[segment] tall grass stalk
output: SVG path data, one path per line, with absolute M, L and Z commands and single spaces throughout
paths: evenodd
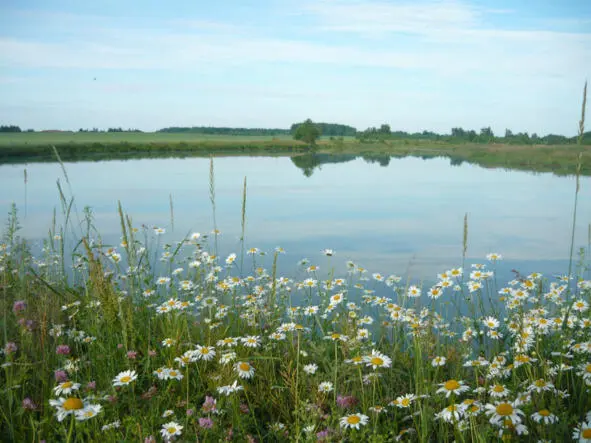
M 578 199 L 580 188 L 580 177 L 582 161 L 582 152 L 579 152 L 576 172 L 575 177 L 576 184 L 573 209 L 571 235 L 571 238 L 569 256 L 568 278 L 571 279 L 575 238 L 578 203 Z M 585 82 L 583 93 L 582 107 L 581 112 L 581 119 L 579 122 L 579 130 L 578 143 L 580 147 L 584 135 L 586 103 L 587 99 L 587 82 Z M 571 284 L 568 284 L 566 299 L 567 307 L 562 327 L 563 331 L 567 326 L 569 317 L 572 307 L 570 302 L 573 289 L 571 289 Z
M 247 188 L 247 178 L 245 175 L 243 185 L 242 199 L 241 214 L 241 238 L 240 236 L 241 247 L 240 270 L 241 276 L 243 271 L 243 264 L 245 248 L 245 240 L 246 218 L 246 210 Z
M 216 256 L 218 255 L 218 233 L 216 217 L 216 209 L 215 186 L 215 176 L 213 156 L 210 156 L 209 179 L 209 196 L 212 207 L 212 211 L 214 232 L 214 241 L 215 247 L 214 251 Z

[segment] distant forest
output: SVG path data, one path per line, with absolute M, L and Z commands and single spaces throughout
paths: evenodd
M 398 130 L 392 131 L 389 124 L 383 124 L 378 127 L 371 127 L 361 131 L 351 126 L 333 123 L 316 122 L 314 123 L 320 130 L 323 137 L 354 137 L 363 142 L 394 140 L 428 140 L 455 143 L 499 143 L 520 145 L 535 144 L 553 145 L 572 144 L 577 143 L 578 136 L 570 137 L 553 134 L 541 136 L 535 133 L 520 132 L 516 133 L 506 128 L 504 135 L 494 134 L 490 127 L 483 128 L 478 131 L 459 127 L 452 128 L 450 134 L 441 134 L 429 131 L 416 132 L 412 133 Z M 293 135 L 300 123 L 293 123 L 289 129 L 273 128 L 242 128 L 202 126 L 188 127 L 168 127 L 156 131 L 162 133 L 188 133 L 214 135 L 241 136 L 286 136 Z M 97 128 L 87 129 L 80 128 L 78 132 L 143 132 L 137 129 L 124 129 L 120 127 L 101 130 Z M 1 125 L 0 133 L 36 132 L 31 129 L 24 131 L 17 125 Z M 586 145 L 591 145 L 591 131 L 583 134 L 582 143 Z

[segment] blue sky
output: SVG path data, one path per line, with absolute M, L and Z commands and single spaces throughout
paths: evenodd
M 395 129 L 414 131 L 426 129 L 447 133 L 454 126 L 479 129 L 490 124 L 497 133 L 507 128 L 517 131 L 576 134 L 583 82 L 591 76 L 591 1 L 585 0 L 432 0 L 404 1 L 310 0 L 172 1 L 166 2 L 78 0 L 29 1 L 0 0 L 0 124 L 17 124 L 24 128 L 51 129 L 121 126 L 152 130 L 167 126 L 215 125 L 219 126 L 284 127 L 308 117 L 315 120 L 345 123 L 361 129 L 387 122 Z

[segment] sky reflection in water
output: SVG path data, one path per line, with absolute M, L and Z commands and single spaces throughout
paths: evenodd
M 510 278 L 510 269 L 516 267 L 525 272 L 565 273 L 567 269 L 575 178 L 484 168 L 467 164 L 452 167 L 447 159 L 424 160 L 417 158 L 392 159 L 386 167 L 359 159 L 316 167 L 309 178 L 287 157 L 227 157 L 215 159 L 217 217 L 222 255 L 239 249 L 242 185 L 245 175 L 248 181 L 247 212 L 247 247 L 255 246 L 270 253 L 278 244 L 287 250 L 282 267 L 287 273 L 304 256 L 322 266 L 327 260 L 319 254 L 322 248 L 334 248 L 333 265 L 344 271 L 345 260 L 352 260 L 374 272 L 389 274 L 409 274 L 418 279 L 433 279 L 436 273 L 461 263 L 463 216 L 469 213 L 469 258 L 482 262 L 486 253 L 493 251 L 503 253 L 502 273 Z M 86 205 L 93 207 L 96 225 L 106 241 L 118 242 L 120 236 L 117 199 L 131 216 L 135 225 L 163 226 L 167 228 L 166 241 L 180 240 L 188 232 L 209 232 L 213 227 L 209 195 L 209 160 L 204 158 L 150 159 L 123 161 L 68 163 L 66 167 L 79 214 Z M 12 200 L 18 205 L 24 237 L 40 239 L 48 232 L 54 207 L 60 208 L 56 180 L 65 183 L 59 164 L 27 164 L 27 204 L 25 217 L 24 165 L 0 165 L 0 205 L 7 211 Z M 591 179 L 581 178 L 580 200 L 575 248 L 587 246 L 587 228 L 591 218 Z M 174 202 L 174 233 L 170 222 L 169 194 Z

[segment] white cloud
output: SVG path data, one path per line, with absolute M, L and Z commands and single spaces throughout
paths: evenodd
M 372 35 L 388 32 L 396 32 L 414 34 L 430 34 L 452 29 L 471 27 L 479 24 L 483 12 L 474 7 L 454 1 L 411 2 L 404 4 L 395 4 L 383 2 L 328 0 L 319 0 L 304 6 L 304 10 L 316 16 L 321 23 L 321 28 L 331 30 L 346 31 Z

